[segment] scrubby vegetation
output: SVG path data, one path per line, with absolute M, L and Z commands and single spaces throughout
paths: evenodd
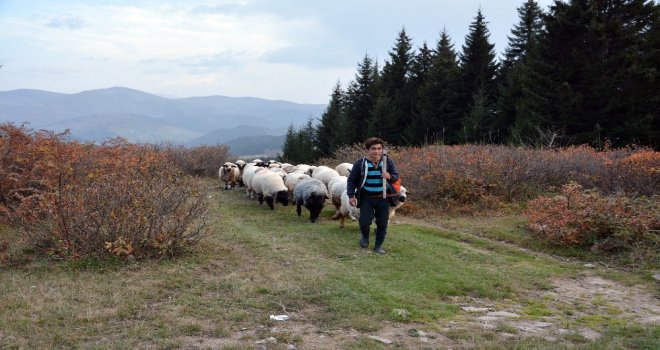
M 4 124 L 0 128 L 0 221 L 19 229 L 21 237 L 14 242 L 4 242 L 5 252 L 10 251 L 10 246 L 20 244 L 37 255 L 47 253 L 50 257 L 59 259 L 112 256 L 129 256 L 137 258 L 171 256 L 195 244 L 204 234 L 204 216 L 207 210 L 205 202 L 205 188 L 195 179 L 184 174 L 167 155 L 154 147 L 130 144 L 120 139 L 111 140 L 101 145 L 83 144 L 65 139 L 67 134 L 57 134 Z M 4 254 L 5 260 L 12 260 L 11 254 Z
M 528 228 L 543 238 L 560 245 L 586 247 L 604 253 L 634 250 L 638 253 L 634 261 L 657 262 L 657 256 L 660 208 L 660 153 L 647 148 L 629 148 L 598 150 L 588 146 L 577 146 L 558 149 L 538 149 L 492 145 L 433 146 L 401 147 L 390 150 L 391 157 L 397 162 L 404 184 L 410 191 L 410 201 L 401 209 L 404 213 L 422 218 L 440 214 L 449 215 L 495 214 L 505 208 L 526 206 L 525 215 L 530 218 Z M 323 159 L 323 163 L 351 162 L 364 154 L 360 145 L 338 149 L 335 158 Z

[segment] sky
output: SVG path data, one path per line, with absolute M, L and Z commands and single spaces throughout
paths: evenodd
M 217 1 L 95 0 L 0 0 L 0 91 L 19 89 L 36 89 L 67 93 L 119 86 L 127 87 L 171 98 L 198 96 L 247 96 L 304 103 L 326 104 L 337 81 L 345 86 L 354 79 L 358 63 L 367 55 L 375 59 L 381 68 L 388 58 L 399 32 L 404 28 L 416 49 L 426 42 L 429 47 L 434 48 L 443 29 L 447 31 L 457 52 L 461 51 L 470 26 L 480 8 L 485 17 L 495 51 L 500 56 L 508 44 L 512 28 L 519 20 L 517 10 L 525 0 L 340 0 L 326 1 L 304 0 L 221 0 Z M 538 5 L 545 10 L 553 0 L 537 0 Z

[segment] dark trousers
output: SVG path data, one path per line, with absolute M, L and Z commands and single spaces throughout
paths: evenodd
M 368 240 L 370 232 L 370 226 L 375 217 L 376 225 L 376 237 L 375 246 L 380 247 L 384 241 L 386 236 L 389 216 L 389 201 L 386 199 L 374 197 L 363 193 L 361 197 L 359 222 L 360 230 L 363 238 Z

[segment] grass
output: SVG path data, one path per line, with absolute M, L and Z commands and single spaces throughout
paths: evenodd
M 581 265 L 522 250 L 489 237 L 473 235 L 474 223 L 455 219 L 441 229 L 413 224 L 391 225 L 385 244 L 388 253 L 383 256 L 358 248 L 357 223 L 350 222 L 341 230 L 337 222 L 328 220 L 333 211 L 327 206 L 318 223 L 311 224 L 304 208 L 302 217 L 295 216 L 295 207 L 278 207 L 273 211 L 243 197 L 243 191 L 213 191 L 210 200 L 211 235 L 192 254 L 172 260 L 154 261 L 76 261 L 60 263 L 37 261 L 18 267 L 7 267 L 0 270 L 0 348 L 155 348 L 214 348 L 231 349 L 254 348 L 256 342 L 273 336 L 277 341 L 271 348 L 286 349 L 289 343 L 304 348 L 380 349 L 389 347 L 365 336 L 383 333 L 396 338 L 398 348 L 424 347 L 418 336 L 412 337 L 397 328 L 426 330 L 435 336 L 429 340 L 445 347 L 512 348 L 540 348 L 587 347 L 615 343 L 624 348 L 631 344 L 643 348 L 658 338 L 658 328 L 622 322 L 613 305 L 598 314 L 586 314 L 590 307 L 577 308 L 544 300 L 534 300 L 534 296 L 550 288 L 552 278 L 577 278 L 585 271 Z M 575 327 L 573 335 L 554 340 L 527 337 L 509 324 L 501 322 L 489 331 L 477 323 L 459 307 L 482 305 L 518 313 L 526 320 L 550 319 Z M 517 222 L 493 218 L 489 235 L 517 233 Z M 577 332 L 578 327 L 592 327 L 605 335 L 596 342 L 586 342 Z M 279 322 L 268 319 L 272 314 L 286 314 L 292 317 L 291 321 Z M 480 218 L 478 227 L 488 227 L 488 218 Z M 515 334 L 513 339 L 498 337 L 502 333 Z

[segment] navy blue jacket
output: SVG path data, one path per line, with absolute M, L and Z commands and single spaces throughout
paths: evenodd
M 347 182 L 347 193 L 349 198 L 355 197 L 359 193 L 361 188 L 364 183 L 366 176 L 366 172 L 363 168 L 368 157 L 364 157 L 359 159 L 354 163 L 351 171 L 348 177 Z M 397 168 L 392 160 L 388 155 L 387 160 L 387 171 L 391 176 L 388 182 L 392 183 L 399 179 L 399 174 Z

